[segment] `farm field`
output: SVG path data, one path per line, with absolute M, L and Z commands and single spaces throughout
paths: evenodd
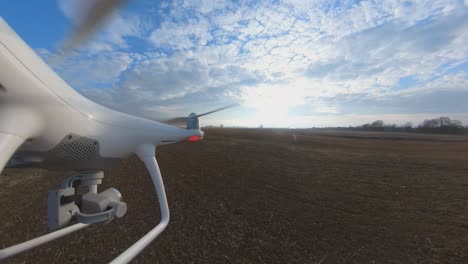
M 158 147 L 157 156 L 165 183 L 172 220 L 165 232 L 135 259 L 134 263 L 441 263 L 468 263 L 468 137 L 387 133 L 293 130 L 207 128 L 205 139 L 194 143 L 187 142 Z M 113 169 L 105 171 L 105 179 L 99 190 L 115 187 L 121 192 L 128 207 L 127 215 L 108 224 L 93 226 L 12 258 L 4 263 L 107 263 L 159 222 L 159 208 L 150 178 L 143 165 L 136 156 L 132 156 Z M 0 247 L 6 247 L 47 233 L 47 191 L 58 187 L 62 178 L 69 173 L 29 168 L 25 169 L 6 169 L 0 177 Z

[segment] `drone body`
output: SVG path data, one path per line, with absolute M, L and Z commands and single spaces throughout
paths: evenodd
M 12 165 L 18 164 L 43 163 L 45 167 L 50 168 L 60 167 L 70 169 L 100 169 L 116 160 L 126 157 L 135 152 L 138 145 L 150 143 L 154 145 L 166 144 L 180 141 L 192 136 L 200 136 L 204 134 L 198 129 L 184 129 L 153 121 L 125 114 L 100 106 L 80 95 L 67 84 L 22 41 L 8 26 L 4 21 L 0 19 L 0 83 L 3 88 L 0 92 L 0 131 L 3 143 L 9 146 L 10 151 L 0 153 L 0 170 L 10 158 L 12 150 L 20 144 L 21 147 L 11 162 Z
M 198 116 L 192 114 L 188 120 L 186 129 L 121 113 L 99 105 L 83 97 L 62 80 L 0 17 L 0 172 L 7 166 L 20 166 L 35 165 L 51 169 L 62 169 L 80 171 L 84 174 L 70 177 L 63 181 L 60 189 L 49 192 L 48 207 L 49 228 L 56 231 L 20 244 L 0 250 L 0 260 L 32 248 L 87 226 L 92 223 L 108 222 L 114 218 L 124 216 L 127 206 L 122 202 L 120 193 L 112 188 L 97 194 L 97 185 L 101 182 L 103 177 L 99 170 L 112 165 L 117 161 L 134 153 L 143 161 L 151 176 L 157 193 L 161 212 L 161 222 L 153 229 L 117 258 L 114 263 L 125 263 L 131 260 L 164 230 L 169 220 L 169 211 L 163 184 L 155 155 L 156 146 L 185 140 L 194 141 L 203 138 L 203 133 L 198 126 Z M 79 194 L 75 188 L 80 185 L 89 186 L 89 193 Z

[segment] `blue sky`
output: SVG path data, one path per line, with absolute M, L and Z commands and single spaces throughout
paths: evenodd
M 201 112 L 236 102 L 241 103 L 240 107 L 206 117 L 202 120 L 202 124 L 223 125 L 291 127 L 334 126 L 358 125 L 378 119 L 391 123 L 403 124 L 408 121 L 418 124 L 425 119 L 445 115 L 457 119 L 468 125 L 468 17 L 468 2 L 463 0 L 453 1 L 311 1 L 295 0 L 273 1 L 162 1 L 134 0 L 117 12 L 101 30 L 84 46 L 62 61 L 56 63 L 54 56 L 56 49 L 81 17 L 76 4 L 87 0 L 31 1 L 22 0 L 9 1 L 0 1 L 0 16 L 73 87 L 88 98 L 117 110 L 156 119 L 185 115 L 193 111 Z

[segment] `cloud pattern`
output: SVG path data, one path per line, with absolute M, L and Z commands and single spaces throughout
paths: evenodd
M 200 112 L 237 101 L 244 105 L 234 114 L 221 114 L 206 119 L 207 124 L 257 125 L 261 123 L 272 126 L 300 126 L 347 125 L 381 116 L 391 116 L 395 122 L 413 121 L 416 117 L 446 114 L 457 117 L 468 123 L 468 5 L 463 1 L 452 0 L 414 1 L 303 1 L 299 0 L 267 1 L 184 1 L 180 0 L 155 2 L 142 0 L 121 11 L 88 45 L 66 60 L 54 66 L 61 76 L 80 92 L 93 100 L 118 110 L 157 119 L 184 114 L 196 110 Z M 72 16 L 73 0 L 59 0 L 60 8 L 73 21 L 80 18 Z M 257 113 L 271 111 L 271 104 L 277 105 L 276 118 L 270 119 Z M 41 55 L 49 61 L 54 56 L 44 50 Z

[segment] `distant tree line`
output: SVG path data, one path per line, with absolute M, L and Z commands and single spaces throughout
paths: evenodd
M 413 126 L 412 122 L 407 122 L 402 125 L 390 124 L 386 124 L 381 120 L 377 120 L 371 123 L 366 124 L 358 126 L 342 127 L 337 129 L 344 130 L 369 131 L 403 132 L 427 133 L 450 134 L 468 134 L 468 127 L 464 127 L 461 121 L 457 120 L 453 120 L 448 117 L 438 117 L 440 118 L 427 119 L 417 126 Z

